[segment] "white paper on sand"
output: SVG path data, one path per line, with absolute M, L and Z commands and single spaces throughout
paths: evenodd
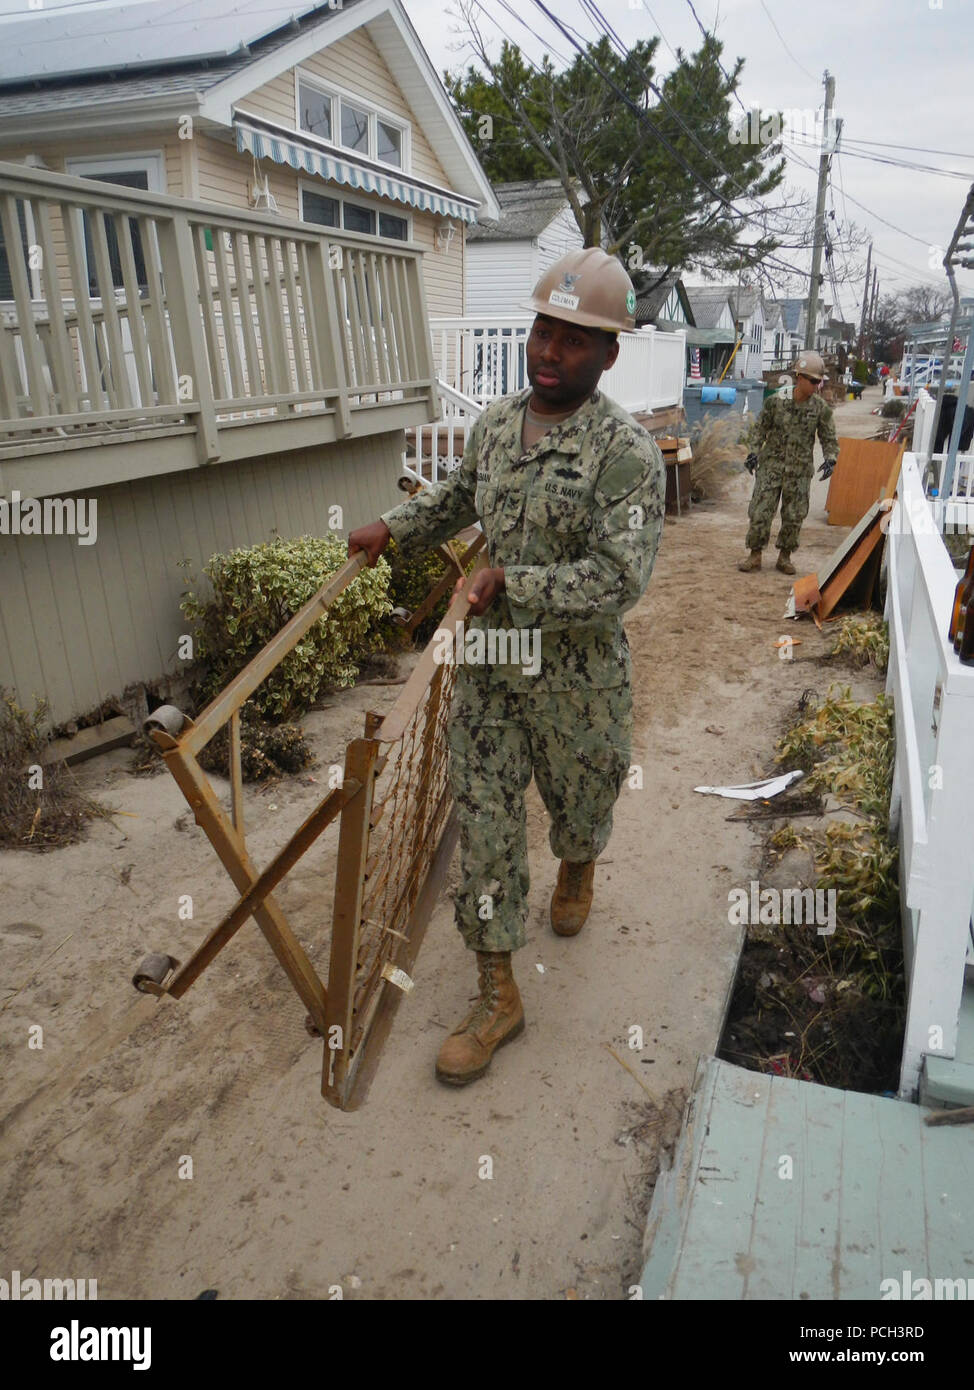
M 694 788 L 695 792 L 718 795 L 727 798 L 749 800 L 768 799 L 778 794 L 804 776 L 804 772 L 799 769 L 772 778 L 734 786 L 699 786 Z

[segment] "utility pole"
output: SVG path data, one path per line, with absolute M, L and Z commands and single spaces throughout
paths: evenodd
M 874 347 L 873 336 L 878 297 L 878 272 L 876 267 L 873 267 L 873 287 L 870 302 L 869 318 L 870 330 L 870 357 Z
M 870 242 L 867 255 L 867 264 L 866 268 L 860 331 L 858 349 L 858 357 L 863 359 L 866 326 L 869 303 L 871 257 L 872 251 L 872 243 Z
M 835 80 L 827 70 L 824 75 L 825 99 L 822 144 L 819 168 L 812 264 L 806 315 L 807 329 L 806 346 L 814 350 L 819 296 L 819 284 L 825 235 L 825 206 L 829 166 L 835 142 L 832 126 L 832 110 L 835 88 Z

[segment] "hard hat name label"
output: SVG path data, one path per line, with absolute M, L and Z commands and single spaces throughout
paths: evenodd
M 549 303 L 555 306 L 572 310 L 576 310 L 579 305 L 579 296 L 570 294 L 557 290 L 553 290 L 549 296 Z

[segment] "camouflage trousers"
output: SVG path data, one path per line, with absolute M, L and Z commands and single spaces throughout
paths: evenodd
M 461 883 L 455 901 L 456 921 L 466 946 L 471 950 L 514 951 L 525 945 L 529 879 L 524 795 L 533 775 L 550 818 L 550 846 L 557 859 L 592 861 L 604 850 L 612 830 L 613 808 L 629 769 L 632 726 L 631 688 L 628 684 L 614 688 L 532 694 L 490 687 L 485 669 L 458 672 L 448 732 L 451 786 L 460 819 Z
M 811 477 L 775 466 L 762 463 L 758 466 L 748 513 L 750 522 L 745 544 L 749 550 L 762 550 L 768 545 L 772 523 L 780 497 L 781 509 L 781 523 L 776 543 L 778 548 L 789 553 L 798 548 L 801 526 L 808 512 Z

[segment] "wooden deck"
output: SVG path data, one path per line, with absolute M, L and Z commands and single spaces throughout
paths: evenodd
M 421 251 L 411 244 L 366 237 L 259 213 L 130 189 L 0 162 L 0 234 L 12 297 L 0 304 L 0 491 L 35 496 L 71 491 L 387 433 L 435 420 L 439 411 L 421 272 Z
M 922 1106 L 751 1072 L 711 1057 L 701 1059 L 673 1167 L 657 1182 L 648 1222 L 648 1257 L 641 1280 L 643 1299 L 706 1300 L 880 1300 L 893 1292 L 886 1280 L 895 1280 L 901 1297 L 918 1297 L 917 1280 L 965 1281 L 941 1286 L 939 1296 L 967 1298 L 974 1294 L 974 1130 L 969 1126 L 927 1128 Z

